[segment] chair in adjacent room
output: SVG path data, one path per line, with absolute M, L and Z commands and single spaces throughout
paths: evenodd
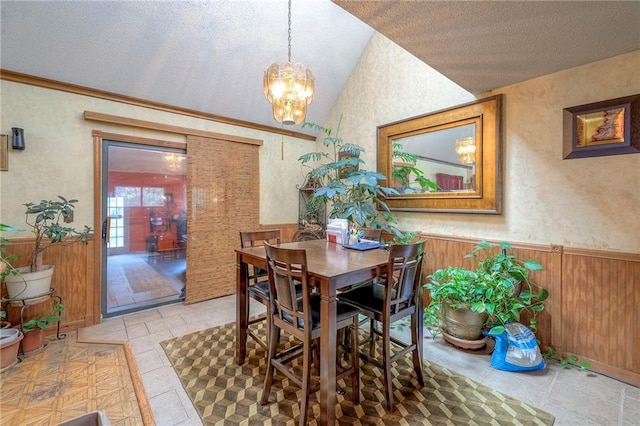
M 247 326 L 247 335 L 252 338 L 267 351 L 268 347 L 267 343 L 254 332 L 249 326 L 267 320 L 267 334 L 268 332 L 269 288 L 267 271 L 265 269 L 248 266 L 247 301 L 247 305 L 253 299 L 263 304 L 267 309 L 267 314 L 251 319 L 249 317 L 249 305 L 246 310 L 247 314 L 246 322 Z M 241 248 L 261 246 L 267 241 L 273 243 L 280 244 L 280 229 L 268 229 L 266 230 L 256 230 L 240 231 Z
M 370 283 L 339 294 L 338 300 L 356 307 L 370 319 L 370 325 L 368 342 L 370 347 L 368 353 L 360 351 L 359 357 L 383 370 L 386 404 L 387 410 L 392 411 L 394 406 L 391 370 L 391 364 L 412 352 L 413 366 L 420 387 L 424 386 L 424 375 L 422 359 L 422 328 L 421 319 L 422 299 L 422 265 L 425 241 L 419 243 L 391 245 L 385 274 L 375 279 Z M 407 344 L 391 336 L 390 327 L 392 323 L 408 316 L 411 316 L 411 343 Z M 381 342 L 381 358 L 375 354 L 376 335 Z
M 275 369 L 302 388 L 299 426 L 306 425 L 309 411 L 309 395 L 319 388 L 319 382 L 312 384 L 312 366 L 314 347 L 320 336 L 320 295 L 312 292 L 308 276 L 306 251 L 302 249 L 289 249 L 279 247 L 265 243 L 271 300 L 270 312 L 269 348 L 267 372 L 265 378 L 261 404 L 268 404 Z M 358 335 L 358 309 L 346 304 L 338 303 L 337 309 L 336 330 L 350 327 L 352 340 L 357 343 L 351 347 L 350 366 L 337 365 L 336 381 L 351 375 L 352 387 L 352 399 L 355 405 L 359 403 L 359 361 L 357 349 Z M 279 345 L 281 330 L 292 335 L 297 343 L 288 348 L 284 345 Z M 302 375 L 298 374 L 292 362 L 302 356 Z

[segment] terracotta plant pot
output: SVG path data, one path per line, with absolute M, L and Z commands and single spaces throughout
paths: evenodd
M 0 332 L 0 372 L 13 366 L 17 361 L 17 356 L 20 342 L 23 340 L 23 334 L 19 331 L 15 329 L 2 329 Z
M 30 354 L 38 351 L 44 347 L 45 339 L 45 335 L 43 330 L 39 328 L 34 328 L 34 329 L 24 333 L 24 338 L 22 344 L 23 349 L 25 356 Z

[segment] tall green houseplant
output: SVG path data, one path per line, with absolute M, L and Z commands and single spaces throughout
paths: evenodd
M 30 272 L 35 272 L 40 270 L 42 266 L 42 255 L 45 250 L 56 244 L 69 244 L 80 242 L 87 244 L 92 229 L 85 225 L 84 231 L 77 231 L 75 228 L 64 225 L 64 220 L 71 217 L 76 204 L 79 200 L 58 196 L 58 200 L 42 200 L 38 203 L 26 203 L 25 220 L 35 238 L 35 244 L 31 255 Z M 44 244 L 47 240 L 51 244 Z
M 29 304 L 34 303 L 47 298 L 54 269 L 54 265 L 43 265 L 42 258 L 43 252 L 54 245 L 66 245 L 80 242 L 87 244 L 92 229 L 86 225 L 83 231 L 78 231 L 74 228 L 66 225 L 65 219 L 71 219 L 77 200 L 58 196 L 58 200 L 42 200 L 38 203 L 26 203 L 25 221 L 35 239 L 34 246 L 30 256 L 30 266 L 17 268 L 17 274 L 5 276 L 5 283 L 9 299 L 16 299 L 27 300 Z
M 362 167 L 365 162 L 360 158 L 360 154 L 364 152 L 364 148 L 357 144 L 345 142 L 339 135 L 340 128 L 343 120 L 342 114 L 335 130 L 312 123 L 304 122 L 303 127 L 309 127 L 320 132 L 325 135 L 323 142 L 328 151 L 311 152 L 298 157 L 301 163 L 311 168 L 309 176 L 323 183 L 315 191 L 312 197 L 332 206 L 328 217 L 347 219 L 351 225 L 357 227 L 380 228 L 397 236 L 403 235 L 397 228 L 395 220 L 383 198 L 390 194 L 398 194 L 398 190 L 380 185 L 380 181 L 386 180 L 386 176 L 376 172 L 367 170 Z

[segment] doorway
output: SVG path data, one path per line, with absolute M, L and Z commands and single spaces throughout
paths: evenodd
M 101 312 L 104 318 L 176 302 L 184 299 L 186 282 L 187 212 L 187 177 L 186 150 L 103 139 L 102 147 L 102 195 L 101 206 L 103 228 Z

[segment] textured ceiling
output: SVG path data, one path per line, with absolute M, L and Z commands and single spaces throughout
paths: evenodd
M 411 1 L 333 0 L 339 5 L 471 93 L 480 93 L 562 70 L 640 49 L 640 1 Z
M 1 6 L 1 68 L 9 70 L 232 118 L 277 127 L 282 126 L 272 118 L 270 106 L 263 93 L 262 83 L 264 70 L 272 63 L 286 61 L 288 51 L 287 0 L 141 1 L 2 1 Z M 309 108 L 308 121 L 322 123 L 369 40 L 373 30 L 328 0 L 296 1 L 292 5 L 292 62 L 301 62 L 312 70 L 316 78 L 316 96 Z M 288 126 L 290 130 L 299 131 L 299 126 Z
M 263 71 L 270 63 L 287 60 L 287 2 L 282 0 L 140 1 L 13 1 L 1 0 L 0 68 L 4 69 L 269 126 L 280 127 L 272 118 L 270 107 L 262 92 Z M 294 0 L 292 8 L 292 60 L 310 67 L 316 76 L 316 96 L 309 108 L 308 121 L 322 124 L 373 32 L 371 26 L 472 93 L 483 92 L 552 72 L 640 49 L 640 1 L 529 1 L 523 2 L 495 1 L 364 1 Z M 300 126 L 288 126 L 288 130 L 301 131 Z

